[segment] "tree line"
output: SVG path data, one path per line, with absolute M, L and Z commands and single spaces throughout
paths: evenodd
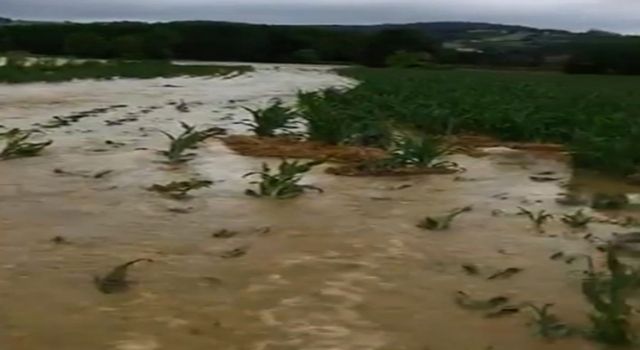
M 398 27 L 368 31 L 305 26 L 259 25 L 221 22 L 189 21 L 161 23 L 121 22 L 81 24 L 73 23 L 14 25 L 0 25 L 0 51 L 22 51 L 43 55 L 66 55 L 78 57 L 135 59 L 166 59 L 300 63 L 354 63 L 377 67 L 393 64 L 417 65 L 426 57 L 429 62 L 498 67 L 546 67 L 546 57 L 565 57 L 560 64 L 569 73 L 610 74 L 640 74 L 640 37 L 587 35 L 574 41 L 558 45 L 527 48 L 488 48 L 474 52 L 464 52 L 443 48 L 439 41 L 422 30 Z M 416 53 L 414 58 L 405 54 Z
M 395 29 L 372 33 L 362 33 L 354 31 L 342 31 L 313 27 L 256 25 L 212 22 L 180 22 L 151 24 L 127 22 L 114 23 L 9 25 L 0 27 L 0 51 L 26 51 L 33 54 L 50 55 L 67 55 L 79 57 L 141 59 L 227 60 L 265 62 L 346 62 L 377 66 L 383 66 L 387 56 L 400 50 L 435 52 L 440 44 L 420 31 L 405 29 Z

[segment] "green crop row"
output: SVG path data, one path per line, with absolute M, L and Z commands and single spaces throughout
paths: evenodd
M 507 141 L 550 142 L 567 144 L 571 151 L 575 166 L 602 170 L 610 174 L 626 175 L 640 171 L 640 77 L 570 76 L 555 73 L 505 72 L 470 70 L 435 71 L 414 69 L 378 69 L 350 68 L 339 71 L 362 82 L 353 89 L 341 92 L 327 91 L 310 96 L 301 96 L 302 111 L 309 116 L 321 115 L 333 129 L 341 129 L 336 121 L 340 115 L 346 124 L 353 126 L 366 126 L 373 134 L 384 135 L 378 128 L 385 125 L 401 128 L 410 128 L 428 135 L 479 134 L 491 136 Z

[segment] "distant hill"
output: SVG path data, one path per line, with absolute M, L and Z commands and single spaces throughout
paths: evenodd
M 621 36 L 618 34 L 594 29 L 583 33 L 578 33 L 565 30 L 551 29 L 543 29 L 525 26 L 476 22 L 448 21 L 450 22 L 424 22 L 401 24 L 353 25 L 274 25 L 269 27 L 306 28 L 320 28 L 325 30 L 370 33 L 386 29 L 396 29 L 405 28 L 419 30 L 441 42 L 443 47 L 460 52 L 474 53 L 488 53 L 498 56 L 508 53 L 512 55 L 539 56 L 565 56 L 570 52 L 575 43 L 592 39 L 613 38 Z M 227 26 L 257 28 L 263 26 L 254 24 L 217 21 L 177 21 L 161 23 L 163 25 L 176 26 L 193 25 L 204 26 L 211 25 L 211 32 L 215 31 L 214 27 Z M 41 24 L 74 24 L 71 22 L 49 22 L 11 19 L 0 17 L 0 26 L 25 26 Z M 116 21 L 118 22 L 96 22 L 88 25 L 102 25 L 130 27 L 135 25 L 144 26 L 151 23 L 144 22 Z
M 588 37 L 619 36 L 619 34 L 595 30 L 584 33 L 577 33 L 565 30 L 551 29 L 542 29 L 518 25 L 510 25 L 476 22 L 426 22 L 422 23 L 365 25 L 356 26 L 350 25 L 339 25 L 317 26 L 337 30 L 351 30 L 367 32 L 379 31 L 384 29 L 403 28 L 417 29 L 444 43 L 444 47 L 463 50 L 485 50 L 489 48 L 498 49 L 532 49 L 544 47 L 560 46 Z

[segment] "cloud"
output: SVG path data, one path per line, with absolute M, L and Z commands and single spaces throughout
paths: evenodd
M 359 24 L 446 21 L 483 21 L 575 30 L 587 30 L 593 28 L 631 33 L 640 33 L 640 2 L 635 0 L 431 0 L 349 0 L 317 0 L 311 1 L 293 0 L 82 0 L 0 0 L 0 12 L 4 16 L 31 19 L 90 21 L 95 20 L 134 20 L 157 21 L 201 19 L 264 23 L 293 24 Z

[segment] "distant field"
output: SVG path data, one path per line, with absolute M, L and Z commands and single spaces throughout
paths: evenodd
M 9 83 L 40 82 L 56 82 L 77 79 L 109 79 L 118 77 L 144 79 L 160 77 L 193 76 L 217 76 L 231 74 L 241 74 L 250 70 L 251 66 L 222 66 L 200 65 L 175 65 L 168 62 L 154 61 L 143 61 L 139 62 L 125 61 L 110 61 L 106 62 L 94 61 L 70 63 L 59 65 L 52 59 L 43 59 L 28 66 L 17 64 L 9 64 L 0 66 L 0 82 Z
M 429 134 L 462 133 L 476 133 L 494 136 L 504 140 L 520 141 L 560 142 L 570 145 L 576 166 L 600 169 L 610 173 L 627 174 L 638 172 L 640 164 L 640 77 L 606 76 L 572 76 L 553 73 L 507 72 L 472 70 L 444 70 L 440 71 L 350 68 L 340 72 L 363 82 L 358 87 L 339 96 L 330 94 L 325 102 L 351 118 L 376 118 L 392 120 L 398 124 L 415 128 Z

